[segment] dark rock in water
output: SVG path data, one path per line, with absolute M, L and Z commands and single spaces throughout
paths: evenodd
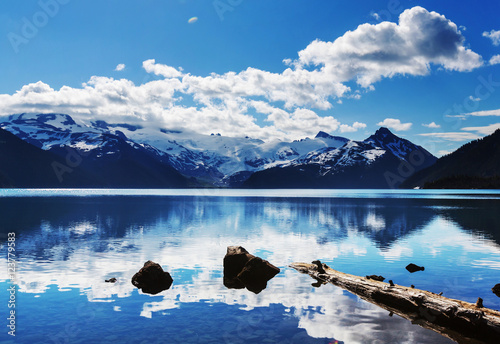
M 492 288 L 492 292 L 499 297 L 500 297 L 500 283 L 498 284 L 497 284 Z
M 246 264 L 250 260 L 256 256 L 249 254 L 247 250 L 240 246 L 229 246 L 223 262 L 224 272 L 224 277 L 229 279 L 234 278 L 240 273 Z
M 410 273 L 413 273 L 419 271 L 423 271 L 426 269 L 423 266 L 421 267 L 412 263 L 411 263 L 407 265 L 406 268 Z
M 224 276 L 223 283 L 227 288 L 236 289 L 241 289 L 246 287 L 248 290 L 257 294 L 267 287 L 267 282 L 280 272 L 280 269 L 271 264 L 267 261 L 250 254 L 242 246 L 229 246 L 223 262 L 224 268 Z
M 226 288 L 231 289 L 241 289 L 245 288 L 245 284 L 235 277 L 231 278 L 224 277 L 223 279 L 223 283 Z
M 240 281 L 244 283 L 247 289 L 257 294 L 258 293 L 267 287 L 267 282 L 280 272 L 280 269 L 274 266 L 267 261 L 263 260 L 259 257 L 255 257 L 248 261 L 242 270 L 237 277 Z
M 153 294 L 157 294 L 162 291 L 169 289 L 173 282 L 173 280 L 169 273 L 164 271 L 160 265 L 151 261 L 147 261 L 144 265 L 132 278 L 132 284 L 143 291 L 144 293 Z
M 367 275 L 366 278 L 369 279 L 375 280 L 377 281 L 381 281 L 381 282 L 385 280 L 386 279 L 382 276 L 378 275 Z
M 113 277 L 114 278 L 111 278 L 104 281 L 110 283 L 114 283 L 118 280 L 117 279 Z
M 415 287 L 412 283 L 411 288 L 415 288 Z

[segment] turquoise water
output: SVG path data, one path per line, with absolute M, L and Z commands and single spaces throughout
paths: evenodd
M 500 309 L 500 299 L 490 291 L 500 280 L 500 192 L 469 191 L 278 190 L 0 190 L 1 264 L 7 266 L 8 232 L 14 232 L 16 239 L 16 339 L 8 335 L 8 306 L 10 281 L 7 274 L 0 274 L 1 329 L 0 343 L 451 343 L 448 339 L 380 309 L 333 285 L 313 287 L 311 278 L 287 267 L 290 262 L 320 260 L 341 271 L 358 275 L 379 274 L 401 285 L 414 285 L 449 297 L 475 302 L 479 295 L 487 307 Z M 226 289 L 222 282 L 222 260 L 229 245 L 239 245 L 279 267 L 281 271 L 260 294 L 255 294 L 245 289 Z M 148 259 L 158 262 L 172 275 L 174 282 L 170 289 L 155 295 L 143 294 L 131 284 L 130 279 Z M 404 267 L 411 262 L 425 266 L 425 271 L 409 274 Z M 105 283 L 111 276 L 119 279 L 116 284 Z

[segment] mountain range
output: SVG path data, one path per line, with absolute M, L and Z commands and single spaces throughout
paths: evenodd
M 382 188 L 397 187 L 410 175 L 432 165 L 438 159 L 423 148 L 395 135 L 388 128 L 381 128 L 362 142 L 320 132 L 314 137 L 289 142 L 283 141 L 266 142 L 248 137 L 229 137 L 218 134 L 206 135 L 192 132 L 126 124 L 111 124 L 101 120 L 83 122 L 65 114 L 19 114 L 0 119 L 0 187 L 101 187 L 146 188 L 204 187 L 287 188 Z

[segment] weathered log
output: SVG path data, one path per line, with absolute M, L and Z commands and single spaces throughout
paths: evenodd
M 459 343 L 500 343 L 500 312 L 474 304 L 441 296 L 428 291 L 392 284 L 394 285 L 359 276 L 343 273 L 330 268 L 326 264 L 322 264 L 320 270 L 315 260 L 314 264 L 302 263 L 293 263 L 289 266 L 301 272 L 306 273 L 318 280 L 328 282 L 347 290 L 365 300 L 402 317 L 409 320 L 413 323 L 434 331 Z

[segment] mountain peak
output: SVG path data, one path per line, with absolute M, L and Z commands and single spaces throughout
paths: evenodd
M 343 142 L 347 142 L 350 140 L 343 137 L 335 136 L 333 136 L 323 131 L 319 131 L 317 135 L 316 134 L 315 139 L 319 138 L 323 138 L 335 140 Z
M 382 136 L 384 137 L 388 135 L 394 135 L 388 128 L 384 127 L 380 127 L 375 133 L 376 136 Z
M 316 134 L 315 138 L 328 138 L 333 137 L 327 133 L 323 131 L 319 131 L 317 135 Z

